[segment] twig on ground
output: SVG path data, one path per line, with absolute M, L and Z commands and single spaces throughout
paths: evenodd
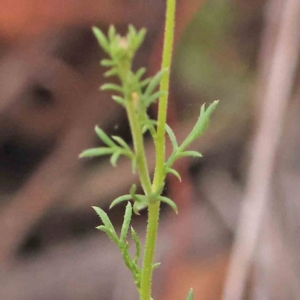
M 293 85 L 299 53 L 300 43 L 300 34 L 299 30 L 300 22 L 300 2 L 297 0 L 288 0 L 284 1 L 276 0 L 271 0 L 267 8 L 267 12 L 273 12 L 274 8 L 283 2 L 279 24 L 278 36 L 274 45 L 274 49 L 269 59 L 269 63 L 265 61 L 261 62 L 268 65 L 268 74 L 265 79 L 260 81 L 267 86 L 259 97 L 261 104 L 258 128 L 254 138 L 252 154 L 252 160 L 249 171 L 249 176 L 245 198 L 242 207 L 236 240 L 233 249 L 231 265 L 230 267 L 223 297 L 224 300 L 242 300 L 249 271 L 259 235 L 263 218 L 267 203 L 270 199 L 272 192 L 272 176 L 275 169 L 275 161 L 282 131 L 284 117 Z M 273 16 L 268 14 L 266 33 L 269 33 L 269 26 L 273 26 Z M 269 40 L 267 36 L 264 36 L 263 46 L 270 50 L 269 44 L 264 43 Z M 264 47 L 262 50 L 265 53 Z

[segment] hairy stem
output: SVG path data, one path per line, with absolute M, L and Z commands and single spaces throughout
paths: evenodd
M 145 152 L 143 140 L 143 136 L 141 128 L 138 119 L 138 115 L 137 115 L 133 99 L 129 99 L 126 109 L 130 125 L 135 151 L 137 163 L 137 167 L 141 184 L 146 195 L 151 193 L 151 182 L 149 174 L 147 162 Z
M 173 44 L 174 36 L 175 16 L 176 0 L 167 0 L 167 5 L 165 30 L 162 65 L 162 69 L 168 69 L 168 70 L 162 79 L 160 87 L 160 91 L 167 92 L 161 96 L 159 100 L 158 116 L 157 131 L 157 135 L 155 143 L 156 147 L 156 162 L 154 180 L 153 184 L 153 188 L 156 189 L 160 187 L 165 178 L 164 168 L 165 158 L 165 127 L 167 115 L 167 109 L 169 88 L 170 70 L 172 55 Z
M 144 258 L 142 270 L 142 274 L 140 294 L 140 300 L 150 300 L 151 296 L 152 281 L 153 261 L 156 244 L 157 232 L 159 220 L 160 202 L 149 204 L 148 211 L 148 220 L 146 240 Z M 165 128 L 167 112 L 168 93 L 160 97 L 159 102 L 158 117 L 157 134 L 155 142 L 156 152 L 156 164 L 154 178 L 152 187 L 152 191 L 157 191 L 163 183 L 165 179 L 165 172 L 164 168 L 165 160 Z M 170 67 L 172 58 L 172 52 L 174 36 L 175 12 L 176 4 L 176 0 L 167 0 L 166 18 L 165 29 L 163 54 L 162 65 L 162 69 L 168 68 L 168 72 L 163 77 L 160 87 L 160 91 L 168 92 L 169 90 Z

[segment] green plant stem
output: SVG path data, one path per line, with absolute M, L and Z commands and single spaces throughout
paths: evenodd
M 146 195 L 151 194 L 151 182 L 149 174 L 147 162 L 145 153 L 142 130 L 141 130 L 133 99 L 129 99 L 127 102 L 126 109 L 131 129 L 132 135 L 135 151 L 137 163 L 137 167 L 141 184 Z
M 159 218 L 160 202 L 151 203 L 148 207 L 148 221 L 146 241 L 144 257 L 143 265 L 142 270 L 142 275 L 140 293 L 140 300 L 150 300 L 151 296 L 152 281 L 153 263 L 154 255 L 156 244 L 157 232 L 158 230 Z
M 167 113 L 168 93 L 169 89 L 170 69 L 172 57 L 172 52 L 174 35 L 176 0 L 167 0 L 166 18 L 164 40 L 162 65 L 162 69 L 167 68 L 168 70 L 162 80 L 160 87 L 160 91 L 166 91 L 167 93 L 159 98 L 159 102 L 158 117 L 157 134 L 155 142 L 156 152 L 156 162 L 154 178 L 152 187 L 152 191 L 157 191 L 163 183 L 165 179 L 165 128 Z M 143 265 L 142 272 L 140 295 L 140 300 L 150 300 L 151 296 L 152 282 L 153 261 L 156 244 L 157 232 L 159 220 L 160 202 L 149 204 L 148 211 L 148 221 Z
M 164 41 L 163 53 L 162 64 L 162 69 L 168 69 L 168 70 L 162 79 L 160 87 L 160 91 L 167 92 L 161 96 L 159 100 L 158 116 L 157 131 L 157 135 L 155 143 L 156 145 L 156 163 L 154 180 L 153 185 L 155 189 L 160 187 L 165 178 L 164 168 L 165 158 L 165 127 L 167 115 L 168 96 L 169 92 L 170 70 L 171 65 L 174 34 L 175 18 L 176 0 L 168 0 L 167 2 L 166 19 Z

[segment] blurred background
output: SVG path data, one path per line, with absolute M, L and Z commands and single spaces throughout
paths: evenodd
M 176 166 L 184 181 L 169 177 L 165 192 L 179 205 L 179 215 L 175 216 L 169 207 L 162 206 L 160 227 L 156 257 L 162 264 L 154 273 L 154 300 L 184 300 L 190 287 L 194 288 L 196 300 L 223 300 L 264 299 L 292 300 L 300 298 L 299 220 L 300 212 L 300 136 L 298 130 L 300 119 L 299 84 L 300 2 L 296 0 L 232 0 L 228 1 L 178 0 L 176 37 L 168 121 L 181 141 L 197 119 L 201 104 L 221 99 L 208 131 L 192 146 L 203 154 L 203 159 L 182 159 Z M 2 0 L 0 16 L 0 300 L 127 300 L 138 299 L 129 271 L 125 268 L 115 245 L 102 233 L 94 229 L 101 223 L 90 206 L 95 205 L 107 210 L 112 199 L 127 191 L 137 179 L 131 172 L 130 161 L 120 159 L 117 168 L 112 168 L 106 158 L 78 160 L 78 155 L 83 150 L 100 144 L 92 128 L 97 124 L 108 133 L 121 136 L 130 143 L 131 138 L 124 110 L 111 100 L 109 93 L 99 93 L 99 87 L 104 81 L 99 61 L 103 56 L 90 29 L 93 24 L 105 31 L 113 23 L 121 33 L 125 33 L 129 24 L 147 28 L 147 37 L 135 60 L 135 68 L 147 66 L 149 76 L 158 71 L 161 57 L 165 4 L 163 0 L 96 0 L 74 1 Z M 120 205 L 108 212 L 115 225 L 120 228 L 125 206 Z M 145 235 L 146 212 L 133 218 L 133 224 L 141 237 Z M 150 171 L 154 169 L 153 144 L 147 140 L 146 146 Z M 154 106 L 150 112 L 154 117 L 158 109 Z

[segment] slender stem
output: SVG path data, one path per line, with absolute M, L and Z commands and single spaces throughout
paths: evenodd
M 139 176 L 143 189 L 146 195 L 151 193 L 151 182 L 148 169 L 145 152 L 143 140 L 143 136 L 138 119 L 137 113 L 136 113 L 133 99 L 128 99 L 126 109 L 131 129 L 135 151 Z
M 158 118 L 157 133 L 157 137 L 155 142 L 156 146 L 156 162 L 154 179 L 153 186 L 156 189 L 160 187 L 165 178 L 164 168 L 165 158 L 165 128 L 167 113 L 168 96 L 169 90 L 170 73 L 170 69 L 172 57 L 172 53 L 174 36 L 175 18 L 176 0 L 167 0 L 166 20 L 165 27 L 164 43 L 163 52 L 162 65 L 162 69 L 168 69 L 168 70 L 162 79 L 160 87 L 160 91 L 168 92 L 159 98 Z
M 158 230 L 159 218 L 160 202 L 156 202 L 148 205 L 148 221 L 147 232 L 143 265 L 142 270 L 142 275 L 140 293 L 140 300 L 150 300 L 151 296 L 152 282 L 152 277 L 153 265 L 154 255 L 156 244 L 157 232 Z
M 153 261 L 156 244 L 157 232 L 159 220 L 160 202 L 155 202 L 157 203 L 150 204 L 148 208 L 148 220 L 146 240 L 141 282 L 140 296 L 140 300 L 150 300 L 151 296 L 152 280 L 152 271 Z M 166 94 L 160 98 L 159 102 L 157 134 L 155 142 L 156 152 L 156 164 L 154 178 L 152 187 L 152 191 L 157 191 L 163 183 L 165 179 L 165 172 L 164 168 L 165 160 L 165 128 L 167 113 L 167 109 L 168 95 Z M 170 69 L 172 56 L 172 52 L 174 36 L 175 16 L 176 0 L 167 0 L 166 18 L 165 29 L 163 55 L 162 64 L 162 68 L 168 68 L 168 71 L 163 78 L 160 87 L 160 91 L 169 91 L 169 87 Z

